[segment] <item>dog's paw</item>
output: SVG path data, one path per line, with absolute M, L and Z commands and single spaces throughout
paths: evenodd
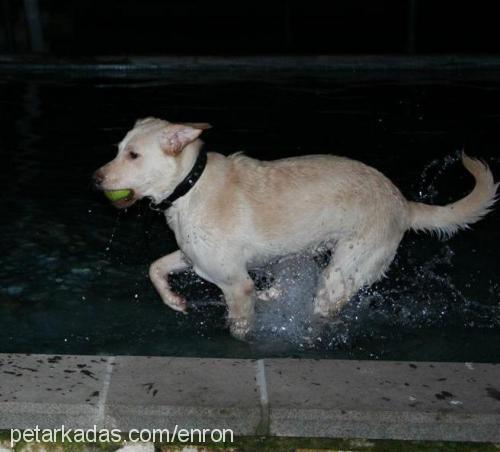
M 256 293 L 258 300 L 263 301 L 274 301 L 283 296 L 283 291 L 279 288 L 275 287 L 271 287 L 265 290 L 257 291 L 257 293 Z
M 337 317 L 339 315 L 342 308 L 346 303 L 348 301 L 348 297 L 329 298 L 327 292 L 323 289 L 317 292 L 317 294 L 314 300 L 313 312 L 315 315 L 327 318 Z
M 323 317 L 329 317 L 330 313 L 331 306 L 331 302 L 329 298 L 325 289 L 319 290 L 314 299 L 313 314 Z
M 170 293 L 160 295 L 162 299 L 167 306 L 176 311 L 185 313 L 187 309 L 187 302 L 185 298 L 172 292 L 168 292 Z
M 251 322 L 246 319 L 229 319 L 229 327 L 231 335 L 238 340 L 245 341 L 248 334 L 251 328 Z

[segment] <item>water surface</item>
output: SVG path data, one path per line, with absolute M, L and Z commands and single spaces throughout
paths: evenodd
M 208 149 L 226 154 L 243 150 L 253 157 L 268 159 L 308 153 L 334 153 L 362 160 L 387 174 L 409 199 L 444 204 L 467 194 L 473 181 L 457 161 L 458 151 L 464 147 L 471 154 L 483 157 L 500 178 L 500 83 L 451 80 L 372 82 L 323 78 L 220 82 L 190 82 L 159 80 L 25 80 L 12 78 L 0 80 L 0 139 L 2 191 L 0 201 L 0 352 L 166 355 L 229 357 L 261 357 L 282 356 L 459 361 L 500 361 L 500 214 L 495 212 L 469 230 L 445 242 L 429 235 L 408 233 L 386 278 L 358 295 L 336 321 L 319 333 L 306 319 L 318 270 L 316 262 L 299 259 L 276 271 L 286 290 L 279 305 L 261 304 L 257 329 L 251 344 L 231 339 L 224 322 L 224 310 L 218 290 L 189 272 L 176 279 L 177 286 L 194 305 L 187 317 L 164 307 L 147 278 L 149 263 L 177 247 L 162 217 L 143 204 L 119 213 L 102 196 L 91 189 L 90 175 L 96 168 L 113 157 L 117 143 L 137 118 L 152 115 L 176 121 L 208 121 L 215 127 L 204 135 Z

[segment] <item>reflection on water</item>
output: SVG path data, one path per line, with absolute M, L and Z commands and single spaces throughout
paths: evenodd
M 2 179 L 0 238 L 0 335 L 1 351 L 247 357 L 278 356 L 435 360 L 500 361 L 500 348 L 491 345 L 500 342 L 499 213 L 495 212 L 469 230 L 445 242 L 428 235 L 408 234 L 386 278 L 357 295 L 334 322 L 322 323 L 311 317 L 312 295 L 322 262 L 310 256 L 294 256 L 254 275 L 263 289 L 272 277 L 279 290 L 276 301 L 259 301 L 256 324 L 249 344 L 231 339 L 224 323 L 224 311 L 219 290 L 188 272 L 175 278 L 175 288 L 187 295 L 193 307 L 189 315 L 178 314 L 163 306 L 147 278 L 149 262 L 176 249 L 175 241 L 161 216 L 142 204 L 125 212 L 115 212 L 101 195 L 90 190 L 90 173 L 114 155 L 116 143 L 137 117 L 152 115 L 183 121 L 208 121 L 216 127 L 207 134 L 208 149 L 226 153 L 246 149 L 251 156 L 266 159 L 305 153 L 333 152 L 363 160 L 387 174 L 409 198 L 442 204 L 463 196 L 472 186 L 472 180 L 457 162 L 460 149 L 486 158 L 497 178 L 500 174 L 500 139 L 498 135 L 500 85 L 436 82 L 427 84 L 334 82 L 324 78 L 320 81 L 299 80 L 221 83 L 115 82 L 82 82 L 0 81 Z

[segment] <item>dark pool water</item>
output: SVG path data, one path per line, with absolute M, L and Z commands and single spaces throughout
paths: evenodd
M 224 311 L 218 291 L 188 272 L 175 281 L 194 306 L 189 316 L 176 313 L 164 306 L 147 279 L 149 262 L 176 249 L 176 244 L 162 217 L 143 204 L 119 213 L 91 188 L 90 174 L 114 155 L 115 145 L 138 117 L 153 115 L 173 120 L 210 122 L 215 127 L 204 136 L 208 149 L 228 154 L 243 149 L 251 156 L 266 159 L 309 153 L 335 153 L 359 159 L 380 169 L 394 181 L 408 198 L 443 204 L 463 196 L 473 185 L 470 177 L 457 162 L 458 151 L 464 147 L 471 154 L 483 157 L 500 179 L 500 81 L 431 80 L 427 81 L 362 81 L 311 77 L 302 79 L 190 82 L 149 80 L 25 80 L 13 78 L 0 80 L 0 181 L 0 352 L 166 355 L 229 357 L 258 357 L 285 356 L 456 361 L 500 361 L 500 214 L 498 210 L 472 228 L 445 242 L 427 235 L 407 234 L 387 278 L 358 295 L 336 321 L 319 333 L 304 319 L 317 273 L 316 263 L 298 259 L 278 271 L 286 289 L 280 305 L 259 307 L 259 322 L 251 344 L 232 340 L 224 323 Z

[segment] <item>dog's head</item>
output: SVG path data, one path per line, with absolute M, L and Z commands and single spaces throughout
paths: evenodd
M 141 198 L 150 197 L 157 203 L 161 201 L 171 193 L 180 182 L 185 171 L 184 158 L 184 149 L 190 146 L 198 148 L 203 144 L 198 138 L 204 129 L 210 128 L 210 124 L 200 123 L 190 123 L 178 124 L 155 118 L 139 119 L 119 144 L 117 156 L 94 173 L 94 183 L 97 188 L 104 191 L 127 190 L 131 191 L 128 197 L 114 202 L 115 206 L 119 208 L 129 207 Z

